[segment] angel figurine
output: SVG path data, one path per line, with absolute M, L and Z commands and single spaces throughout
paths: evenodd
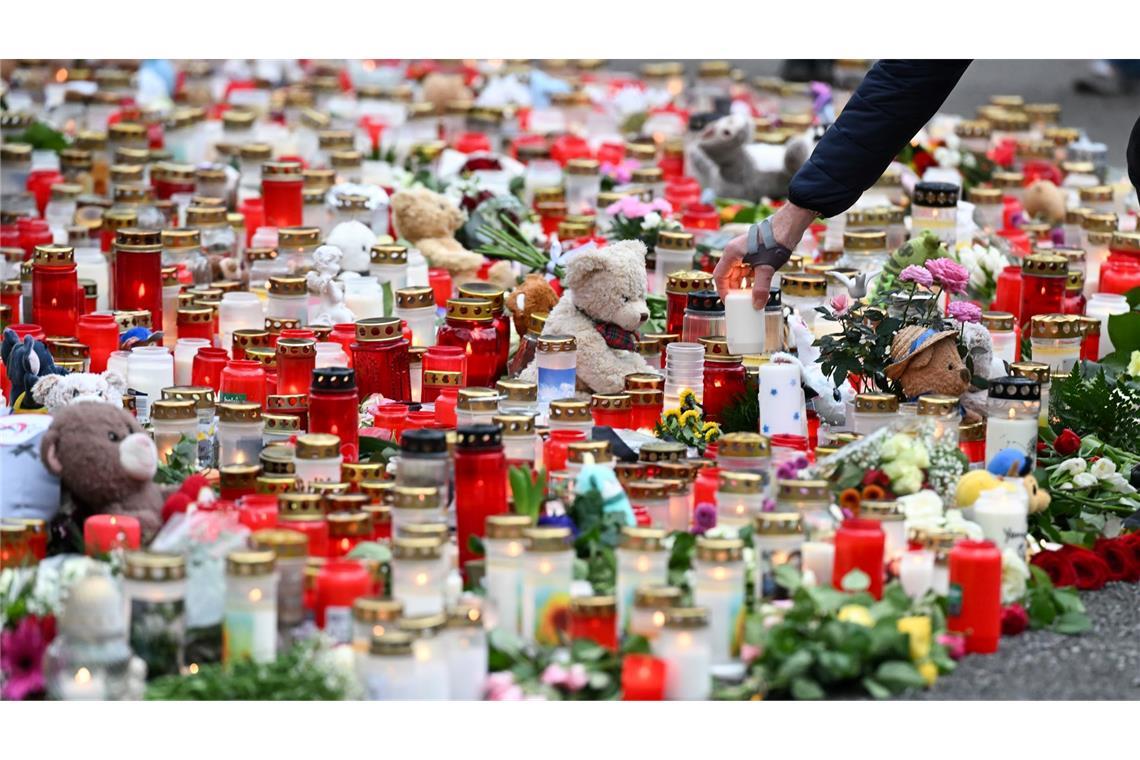
M 335 279 L 340 270 L 340 264 L 343 254 L 338 247 L 330 245 L 322 245 L 313 253 L 314 269 L 307 273 L 306 280 L 309 293 L 320 297 L 320 301 L 314 312 L 310 314 L 309 325 L 330 325 L 355 322 L 356 318 L 352 311 L 345 305 L 345 284 Z

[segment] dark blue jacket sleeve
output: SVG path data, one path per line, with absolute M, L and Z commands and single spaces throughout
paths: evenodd
M 829 128 L 809 159 L 791 180 L 788 197 L 793 204 L 829 217 L 842 213 L 853 205 L 864 191 L 875 183 L 898 153 L 939 109 L 969 65 L 969 61 L 927 60 L 883 60 L 874 65 L 857 89 L 834 124 Z

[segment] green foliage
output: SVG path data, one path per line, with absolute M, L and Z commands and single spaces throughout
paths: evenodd
M 775 212 L 774 208 L 765 203 L 756 204 L 742 199 L 726 198 L 719 198 L 714 202 L 719 211 L 729 208 L 736 209 L 730 223 L 749 224 L 757 223 L 770 216 Z
M 650 316 L 649 318 L 641 329 L 642 334 L 664 332 L 666 313 L 666 300 L 663 296 L 648 295 L 646 300 Z
M 300 644 L 267 663 L 257 663 L 250 660 L 243 660 L 229 664 L 203 664 L 196 674 L 164 676 L 150 683 L 146 692 L 146 700 L 198 700 L 316 701 L 341 700 L 347 697 L 348 685 L 346 681 L 320 662 L 321 652 L 313 644 Z
M 195 472 L 198 452 L 198 442 L 182 434 L 164 463 L 160 461 L 154 479 L 156 483 L 167 485 L 178 485 Z
M 398 446 L 391 441 L 369 436 L 361 436 L 359 440 L 359 458 L 361 462 L 379 463 L 386 466 L 392 457 L 398 453 Z
M 721 411 L 720 422 L 722 433 L 741 432 L 754 432 L 759 429 L 759 411 L 758 398 L 755 388 L 738 396 Z
M 34 150 L 50 150 L 58 153 L 68 147 L 68 143 L 66 137 L 43 122 L 37 122 L 32 124 L 19 136 L 13 138 L 11 142 L 26 143 L 32 145 Z
M 1132 351 L 1140 350 L 1140 311 L 1133 310 L 1122 314 L 1116 314 L 1109 317 L 1108 322 L 1108 333 L 1115 351 L 1125 356 L 1130 355 Z
M 852 375 L 861 378 L 862 386 L 858 391 L 890 393 L 902 397 L 901 388 L 897 382 L 886 377 L 885 370 L 890 363 L 891 345 L 894 336 L 903 326 L 903 320 L 888 315 L 885 310 L 873 306 L 855 308 L 839 318 L 826 309 L 818 309 L 821 319 L 840 322 L 841 332 L 823 335 L 815 342 L 820 350 L 820 363 L 823 373 L 839 386 Z
M 1071 588 L 1055 588 L 1046 573 L 1042 568 L 1030 565 L 1031 576 L 1027 585 L 1027 593 L 1024 601 L 1031 629 L 1049 629 L 1061 634 L 1072 635 L 1079 634 L 1091 628 L 1091 623 L 1076 590 Z
M 721 431 L 717 423 L 703 421 L 703 407 L 697 400 L 691 389 L 681 389 L 680 406 L 675 409 L 666 409 L 654 427 L 654 434 L 657 438 L 668 441 L 678 442 L 696 449 L 702 456 L 708 445 L 720 437 Z
M 537 520 L 546 496 L 546 472 L 544 468 L 538 469 L 536 477 L 527 466 L 512 466 L 508 473 L 508 479 L 511 490 L 515 513 L 528 516 L 533 522 Z
M 499 628 L 489 633 L 489 670 L 494 673 L 508 671 L 514 676 L 515 681 L 526 693 L 545 696 L 549 700 L 615 700 L 620 698 L 622 658 L 623 654 L 644 653 L 648 650 L 647 642 L 640 637 L 631 637 L 620 653 L 610 651 L 591 641 L 577 640 L 564 647 L 548 647 L 525 642 L 505 629 Z M 541 683 L 542 673 L 553 663 L 567 669 L 575 665 L 582 665 L 587 671 L 587 684 L 577 692 L 562 686 L 552 686 Z
M 534 245 L 507 214 L 503 214 L 499 216 L 502 229 L 488 223 L 480 228 L 480 234 L 491 241 L 480 247 L 477 252 L 491 258 L 500 259 L 519 263 L 533 272 L 545 272 L 550 259 L 546 252 Z M 566 274 L 563 266 L 556 266 L 553 274 L 560 279 Z
M 682 589 L 687 598 L 690 591 L 687 576 L 688 571 L 692 566 L 692 561 L 696 545 L 696 536 L 690 532 L 677 531 L 672 533 L 673 541 L 668 566 L 668 585 L 675 586 Z
M 1050 417 L 1054 420 L 1053 429 L 1058 432 L 1068 427 L 1082 437 L 1091 435 L 1109 445 L 1133 452 L 1140 451 L 1140 388 L 1136 383 L 1094 364 L 1083 363 L 1066 378 L 1053 384 L 1050 390 Z
M 616 549 L 620 541 L 621 529 L 625 524 L 625 516 L 620 512 L 605 512 L 603 499 L 598 489 L 591 489 L 585 493 L 577 496 L 567 511 L 579 531 L 574 543 L 575 552 L 579 562 L 578 576 L 590 582 L 596 594 L 614 594 L 616 587 Z

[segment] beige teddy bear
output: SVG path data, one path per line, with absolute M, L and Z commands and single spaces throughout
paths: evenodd
M 466 250 L 454 237 L 454 233 L 464 222 L 463 212 L 447 197 L 423 188 L 399 191 L 391 199 L 393 221 L 397 235 L 414 245 L 428 261 L 429 266 L 448 270 L 456 286 L 475 280 L 478 271 L 485 261 L 483 255 Z M 488 271 L 488 279 L 506 290 L 514 286 L 516 280 L 507 261 L 499 261 Z
M 646 295 L 645 245 L 639 240 L 613 242 L 603 248 L 587 248 L 573 255 L 566 265 L 566 275 L 560 280 L 567 289 L 549 314 L 543 330 L 543 335 L 573 335 L 577 340 L 576 373 L 578 386 L 594 393 L 614 393 L 622 391 L 625 374 L 658 371 L 649 366 L 637 351 L 637 331 L 649 316 Z M 536 381 L 537 366 L 532 362 L 521 374 L 522 379 Z
M 970 374 L 957 349 L 957 332 L 953 330 L 937 331 L 917 325 L 910 325 L 899 331 L 892 340 L 891 363 L 885 371 L 888 378 L 900 382 L 904 394 L 910 399 L 926 394 L 938 394 L 959 397 L 969 388 Z

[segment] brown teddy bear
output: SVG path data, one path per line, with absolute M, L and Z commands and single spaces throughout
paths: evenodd
M 463 75 L 438 72 L 432 72 L 425 76 L 422 82 L 422 92 L 424 100 L 431 103 L 438 112 L 442 112 L 446 106 L 454 102 L 472 101 L 473 95 L 472 90 L 465 85 Z
M 149 541 L 161 526 L 162 494 L 154 481 L 158 460 L 156 446 L 134 417 L 120 407 L 106 403 L 80 403 L 64 406 L 55 412 L 52 424 L 43 436 L 40 453 L 46 469 L 59 478 L 69 494 L 74 513 L 72 517 L 81 524 L 91 514 L 109 513 L 133 516 L 140 521 L 144 541 Z
M 398 192 L 391 199 L 393 221 L 397 235 L 415 246 L 427 260 L 430 267 L 446 269 L 451 275 L 453 284 L 457 286 L 477 279 L 477 273 L 485 261 L 483 255 L 466 250 L 454 237 L 454 233 L 464 222 L 463 212 L 447 197 L 422 187 Z M 500 261 L 491 267 L 487 279 L 505 289 L 512 288 L 516 281 L 507 261 Z
M 1048 180 L 1037 180 L 1026 188 L 1023 195 L 1022 205 L 1025 212 L 1028 216 L 1055 224 L 1063 223 L 1065 217 L 1066 203 L 1065 193 L 1052 182 Z
M 526 276 L 523 281 L 510 292 L 505 301 L 505 306 L 512 316 L 516 332 L 520 337 L 526 334 L 532 313 L 549 313 L 558 302 L 559 297 L 544 275 L 537 273 L 531 273 Z
M 959 397 L 969 388 L 970 374 L 957 348 L 957 332 L 953 330 L 939 331 L 917 325 L 910 325 L 899 331 L 892 340 L 891 363 L 886 369 L 886 376 L 901 383 L 904 394 L 912 399 L 925 394 L 937 394 Z

